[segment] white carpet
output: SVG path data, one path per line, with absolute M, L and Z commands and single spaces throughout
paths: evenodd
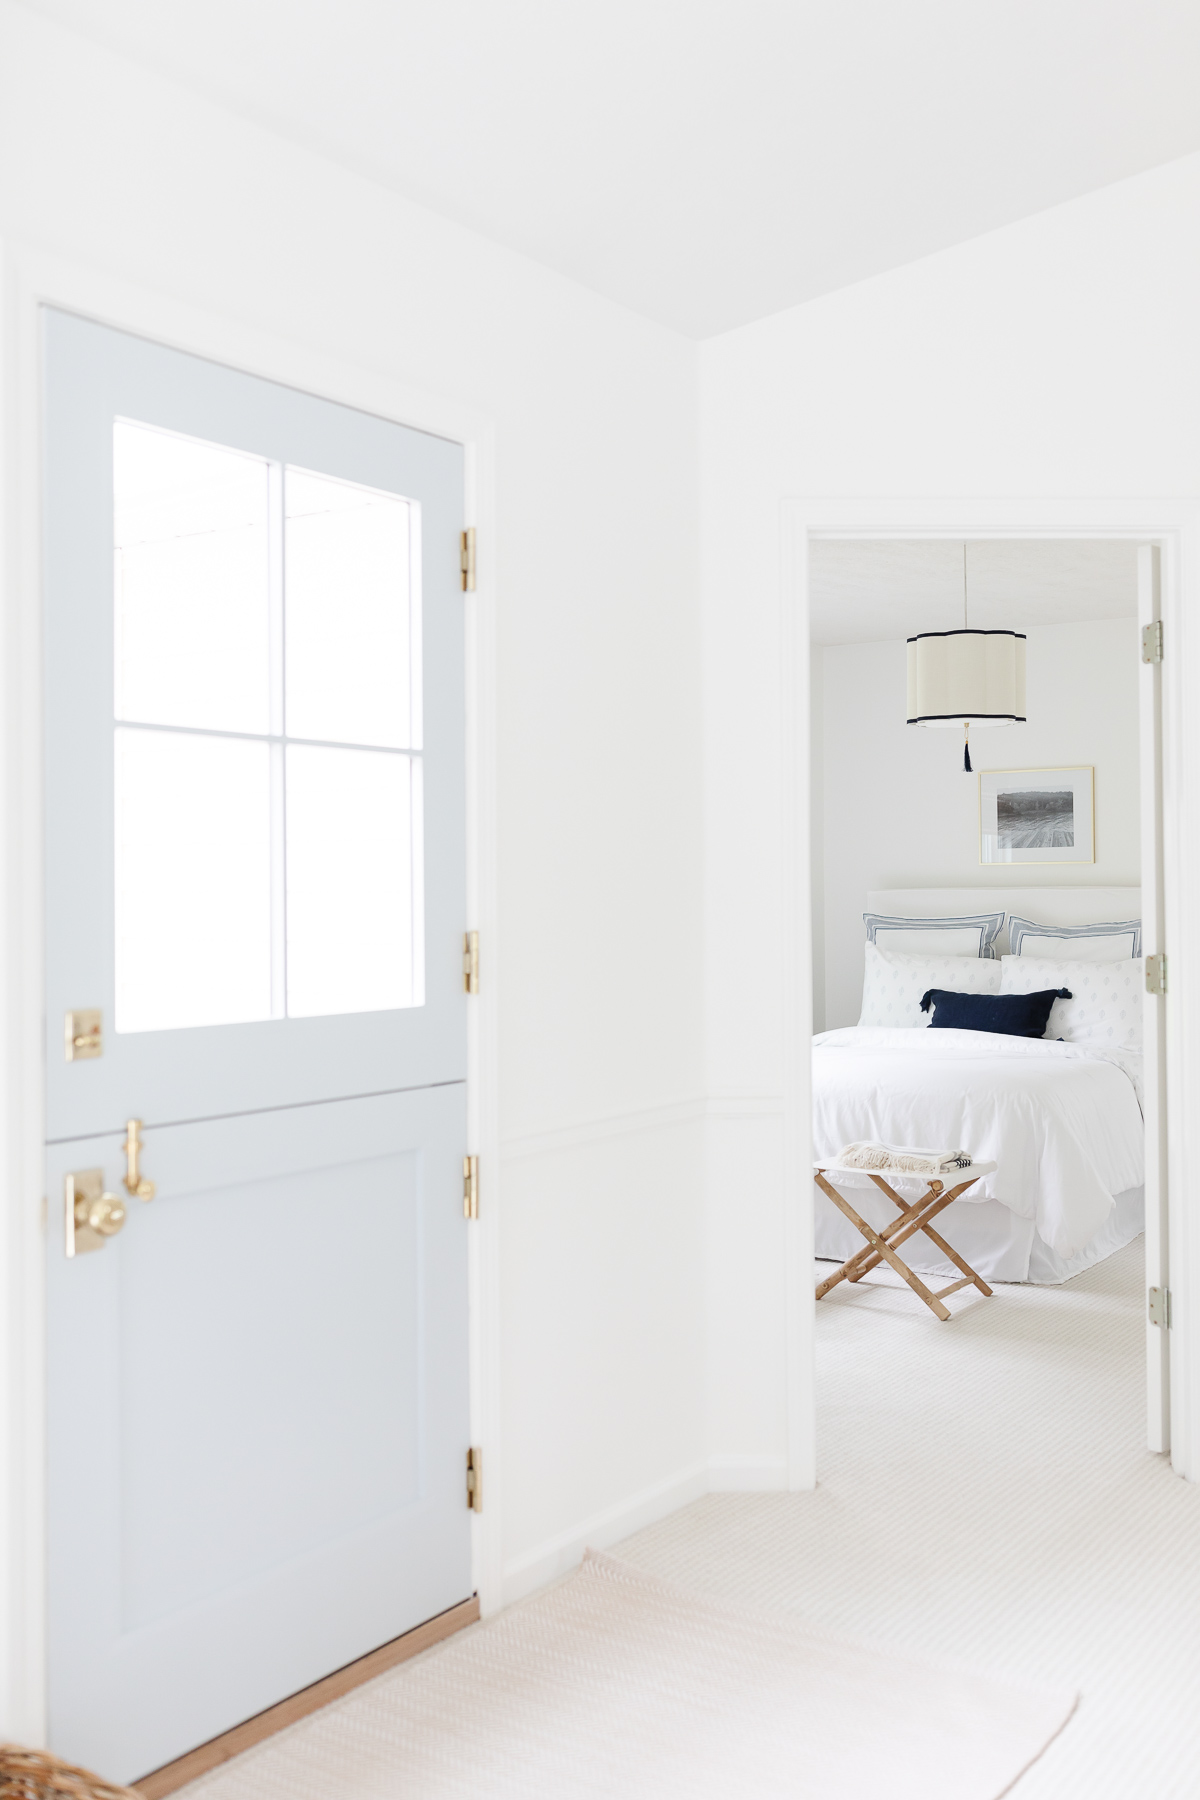
M 1140 1240 L 1059 1289 L 1007 1287 L 986 1300 L 970 1290 L 949 1299 L 955 1320 L 942 1325 L 890 1274 L 838 1290 L 818 1305 L 820 1486 L 814 1494 L 710 1496 L 620 1545 L 617 1554 L 692 1591 L 744 1605 L 793 1611 L 813 1627 L 884 1642 L 917 1656 L 949 1656 L 1050 1689 L 1078 1688 L 1082 1701 L 1072 1721 L 1015 1789 L 1014 1800 L 1187 1800 L 1200 1794 L 1200 1487 L 1182 1481 L 1145 1444 L 1143 1289 Z
M 200 1800 L 568 1800 L 615 1795 L 625 1800 L 828 1800 L 998 1800 L 1068 1720 L 1076 1699 L 840 1641 L 784 1615 L 766 1617 L 695 1599 L 610 1557 L 590 1555 L 570 1579 L 349 1696 L 186 1790 Z
M 1082 1702 L 1067 1726 L 1016 1785 L 1014 1800 L 1190 1800 L 1200 1791 L 1200 1491 L 1144 1449 L 1141 1241 L 1058 1289 L 1008 1286 L 987 1301 L 970 1290 L 950 1298 L 954 1322 L 942 1325 L 888 1272 L 837 1290 L 818 1306 L 821 1483 L 815 1494 L 711 1495 L 623 1543 L 618 1554 L 647 1572 L 723 1604 L 792 1614 L 805 1627 L 841 1639 L 871 1640 L 913 1658 L 956 1661 L 1052 1693 L 1079 1690 Z M 479 1626 L 184 1790 L 196 1800 L 331 1800 L 454 1793 L 405 1780 L 396 1727 L 414 1681 L 484 1635 Z M 522 1708 L 515 1723 L 532 1748 L 540 1741 L 536 1709 Z M 838 1738 L 825 1720 L 797 1764 Z M 329 1780 L 333 1745 L 342 1745 L 350 1779 Z M 468 1743 L 474 1710 L 469 1693 L 455 1702 Z M 473 1778 L 472 1800 L 514 1792 Z

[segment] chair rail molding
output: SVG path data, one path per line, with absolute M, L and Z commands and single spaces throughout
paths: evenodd
M 668 1129 L 709 1120 L 778 1117 L 784 1112 L 782 1094 L 749 1091 L 698 1095 L 580 1121 L 565 1126 L 514 1134 L 500 1139 L 500 1155 L 505 1160 L 511 1162 L 572 1151 L 643 1132 Z

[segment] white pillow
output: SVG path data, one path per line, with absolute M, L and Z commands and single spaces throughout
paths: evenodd
M 1020 994 L 1067 987 L 1073 998 L 1054 1001 L 1044 1037 L 1074 1043 L 1092 1043 L 1110 1048 L 1141 1050 L 1144 997 L 1144 959 L 1132 958 L 1109 962 L 1048 960 L 1025 955 L 1001 958 L 1001 994 Z
M 1078 962 L 1106 962 L 1141 956 L 1141 920 L 1118 921 L 1080 926 L 1053 926 L 1041 924 L 1012 915 L 1009 921 L 1010 948 L 1013 955 L 1039 957 L 1044 960 L 1069 959 Z
M 867 913 L 863 915 L 868 941 L 882 950 L 917 955 L 958 955 L 990 958 L 995 956 L 995 941 L 1004 922 L 1003 911 L 997 913 L 924 919 Z
M 860 1026 L 927 1028 L 932 1015 L 920 1012 L 920 999 L 929 988 L 976 994 L 1000 993 L 1001 965 L 996 960 L 971 956 L 940 955 L 924 956 L 882 951 L 869 942 L 865 947 L 865 975 Z

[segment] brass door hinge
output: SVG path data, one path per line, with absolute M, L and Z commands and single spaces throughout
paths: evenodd
M 464 991 L 471 995 L 479 993 L 479 932 L 469 931 L 464 934 L 463 967 Z
M 1148 1291 L 1148 1317 L 1151 1324 L 1167 1329 L 1171 1328 L 1171 1296 L 1169 1288 L 1151 1287 Z
M 1141 636 L 1141 660 L 1147 664 L 1162 664 L 1164 657 L 1163 622 L 1159 619 L 1151 622 L 1143 628 Z
M 463 1205 L 464 1217 L 469 1220 L 478 1220 L 479 1212 L 478 1156 L 464 1156 L 463 1161 Z
M 466 1461 L 467 1473 L 466 1479 L 467 1493 L 468 1508 L 477 1513 L 482 1512 L 482 1461 L 481 1450 L 477 1447 L 467 1449 Z
M 467 592 L 474 591 L 476 587 L 476 531 L 473 526 L 461 532 L 460 561 L 462 591 Z
M 1162 996 L 1167 993 L 1167 961 L 1165 952 L 1145 957 L 1145 985 L 1148 994 Z

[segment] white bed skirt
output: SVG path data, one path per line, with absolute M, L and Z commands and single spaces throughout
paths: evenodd
M 1102 1230 L 1072 1258 L 1059 1257 L 1038 1235 L 1033 1220 L 1021 1218 L 998 1200 L 953 1202 L 937 1219 L 936 1228 L 988 1283 L 1025 1282 L 1047 1286 L 1062 1283 L 1128 1244 L 1144 1230 L 1144 1187 L 1117 1194 L 1113 1210 Z M 815 1256 L 840 1263 L 865 1246 L 861 1235 L 814 1184 Z M 923 1233 L 917 1233 L 900 1248 L 905 1261 L 916 1270 L 954 1279 L 959 1273 Z M 873 1186 L 857 1187 L 847 1195 L 855 1210 L 876 1228 L 897 1217 L 895 1206 Z

